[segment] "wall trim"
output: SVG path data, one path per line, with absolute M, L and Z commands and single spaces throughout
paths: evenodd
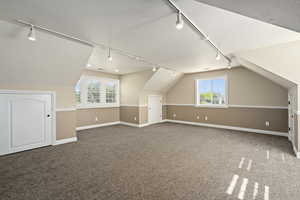
M 146 107 L 149 105 L 145 104 L 141 105 L 137 104 L 121 104 L 120 107 Z
M 112 105 L 106 104 L 108 105 L 77 105 L 76 108 L 77 110 L 82 109 L 96 109 L 101 108 L 99 109 L 104 108 L 118 108 L 121 106 L 118 104 L 110 104 Z
M 241 105 L 233 104 L 229 104 L 221 107 L 224 108 L 230 107 L 243 108 L 256 108 L 273 109 L 288 109 L 288 107 L 282 106 L 264 106 L 248 105 Z M 164 106 L 188 106 L 203 107 L 198 105 L 195 104 L 164 104 Z M 204 105 L 202 106 L 204 107 L 215 108 L 217 107 L 218 108 L 217 106 L 213 106 L 209 105 L 208 106 Z M 300 111 L 298 111 L 299 116 L 300 115 Z
M 117 122 L 113 122 L 98 124 L 85 126 L 77 127 L 76 130 L 77 131 L 85 130 L 90 129 L 102 127 L 115 125 L 120 124 L 120 121 L 115 121 Z
M 192 125 L 208 127 L 224 129 L 236 130 L 241 131 L 257 133 L 264 134 L 279 136 L 288 137 L 288 133 L 286 132 L 271 131 L 258 129 L 247 128 L 231 126 L 221 125 L 210 124 L 194 122 L 185 121 L 177 120 L 172 120 L 168 119 L 166 120 L 167 122 L 176 123 Z
M 73 111 L 76 111 L 76 108 L 75 107 L 71 107 L 69 108 L 58 108 L 54 111 L 59 112 Z
M 57 140 L 55 142 L 53 145 L 59 145 L 68 143 L 75 142 L 78 140 L 77 137 L 71 137 L 73 138 L 69 138 Z
M 120 122 L 121 125 L 125 125 L 133 127 L 140 127 L 140 124 L 131 123 L 122 121 L 120 121 Z
M 231 107 L 244 108 L 259 108 L 274 109 L 288 109 L 287 105 L 286 107 L 284 106 L 264 106 L 248 105 L 236 105 L 230 104 L 227 106 Z

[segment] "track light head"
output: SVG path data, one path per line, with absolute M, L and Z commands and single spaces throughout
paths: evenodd
M 111 53 L 111 49 L 109 48 L 108 56 L 108 60 L 111 61 L 112 61 L 113 57 L 112 59 Z
M 29 34 L 28 35 L 28 39 L 32 41 L 36 41 L 36 37 L 35 30 L 33 25 L 31 25 Z
M 158 68 L 154 67 L 152 69 L 153 72 L 157 71 L 157 69 Z
M 176 24 L 176 28 L 179 30 L 182 29 L 184 24 L 182 19 L 182 15 L 180 11 L 178 11 L 177 16 Z
M 232 68 L 231 64 L 231 60 L 230 62 L 229 60 L 227 68 L 230 69 Z
M 220 60 L 221 58 L 220 52 L 218 51 L 216 55 L 216 60 Z

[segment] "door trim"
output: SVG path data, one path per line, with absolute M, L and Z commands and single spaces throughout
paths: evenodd
M 51 97 L 51 113 L 52 117 L 51 128 L 51 144 L 54 145 L 56 144 L 56 109 L 55 111 L 56 105 L 56 93 L 55 91 L 51 91 L 29 90 L 0 90 L 0 94 L 18 94 L 35 95 L 50 95 Z

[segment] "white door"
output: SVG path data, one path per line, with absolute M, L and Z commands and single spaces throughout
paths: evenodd
M 162 121 L 162 97 L 160 96 L 154 96 L 150 95 L 152 96 L 148 96 L 148 123 L 157 123 Z
M 0 155 L 2 155 L 17 152 L 49 145 L 51 144 L 52 128 L 51 123 L 52 125 L 51 106 L 52 106 L 51 95 L 43 94 L 45 95 L 25 94 L 0 94 L 0 131 Z

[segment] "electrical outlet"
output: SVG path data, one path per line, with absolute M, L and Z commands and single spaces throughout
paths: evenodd
M 175 112 L 173 115 L 173 118 L 177 117 L 176 116 Z
M 137 117 L 134 117 L 134 121 L 138 120 L 137 119 Z
M 206 117 L 205 115 L 205 121 L 209 120 L 208 119 L 207 115 Z
M 96 115 L 95 120 L 97 123 L 98 121 L 98 117 Z
M 268 128 L 270 126 L 270 122 L 268 121 L 266 121 L 265 124 Z
M 200 119 L 200 116 L 197 116 L 197 119 Z

